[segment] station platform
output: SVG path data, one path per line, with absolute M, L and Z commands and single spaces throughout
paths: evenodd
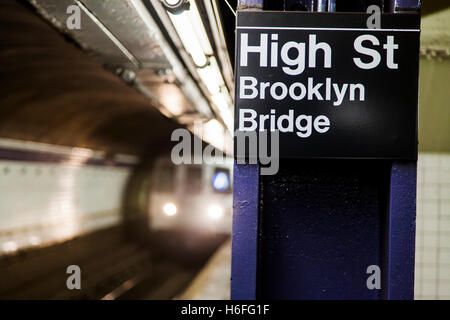
M 204 268 L 200 271 L 191 283 L 183 293 L 176 297 L 176 299 L 183 300 L 229 300 L 230 298 L 231 257 L 231 240 L 228 240 L 218 249 L 206 264 Z

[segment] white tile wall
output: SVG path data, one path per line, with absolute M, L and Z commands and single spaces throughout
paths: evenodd
M 450 154 L 428 153 L 419 154 L 418 168 L 417 213 L 416 254 L 415 295 L 415 299 L 450 299 Z
M 130 172 L 128 168 L 119 167 L 85 166 L 77 162 L 69 162 L 61 164 L 43 163 L 28 161 L 10 161 L 0 160 L 0 254 L 11 253 L 19 249 L 35 245 L 43 245 L 67 239 L 77 235 L 116 224 L 120 221 L 121 215 L 120 211 L 123 191 Z

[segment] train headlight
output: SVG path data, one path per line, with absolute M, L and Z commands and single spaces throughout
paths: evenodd
M 213 188 L 217 191 L 225 191 L 229 189 L 230 187 L 230 179 L 228 174 L 222 171 L 219 171 L 214 174 L 212 182 Z
M 214 204 L 209 206 L 207 212 L 209 217 L 214 220 L 219 220 L 223 215 L 223 208 L 220 206 L 216 204 Z
M 171 203 L 166 203 L 165 205 L 164 203 L 163 210 L 164 214 L 168 216 L 174 216 L 177 212 L 177 208 L 175 204 Z

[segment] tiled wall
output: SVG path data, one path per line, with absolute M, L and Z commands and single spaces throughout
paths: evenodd
M 416 262 L 415 279 L 415 299 L 450 299 L 450 154 L 426 153 L 419 154 L 418 171 L 417 206 Z
M 130 172 L 130 168 L 86 165 L 75 161 L 62 163 L 45 163 L 29 161 L 12 161 L 0 160 L 0 254 L 12 253 L 22 248 L 41 245 L 47 245 L 57 241 L 65 240 L 78 235 L 116 224 L 121 220 L 121 211 L 122 195 Z

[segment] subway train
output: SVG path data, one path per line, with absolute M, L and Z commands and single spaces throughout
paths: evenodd
M 177 231 L 207 233 L 230 233 L 232 217 L 232 168 L 233 160 L 229 158 L 216 158 L 208 159 L 202 164 L 184 164 L 176 165 L 168 158 L 163 157 L 156 160 L 152 171 L 150 193 L 148 204 L 149 224 L 150 229 L 154 231 Z

